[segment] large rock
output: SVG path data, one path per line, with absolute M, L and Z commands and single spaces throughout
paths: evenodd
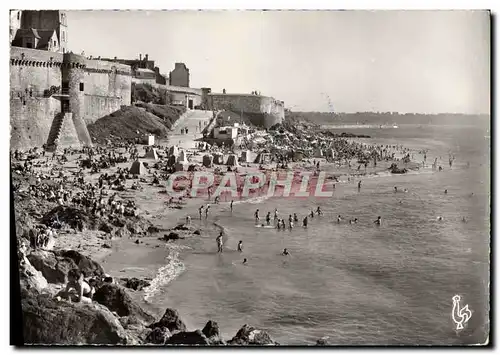
M 177 311 L 173 309 L 167 308 L 164 314 L 161 319 L 157 322 L 149 325 L 148 327 L 153 329 L 159 327 L 163 327 L 167 328 L 171 332 L 177 331 L 182 332 L 187 331 L 185 323 L 181 320 Z
M 127 334 L 116 317 L 104 306 L 94 303 L 90 304 L 76 303 L 72 304 L 64 301 L 58 301 L 48 295 L 42 295 L 35 292 L 23 290 L 22 294 L 23 324 L 23 333 L 25 344 L 50 344 L 69 345 L 92 344 L 123 344 L 133 345 L 137 344 L 137 340 Z
M 138 291 L 140 291 L 145 287 L 151 286 L 149 282 L 145 280 L 142 280 L 134 277 L 132 278 L 124 278 L 120 279 L 124 282 L 126 288 L 129 288 Z
M 218 325 L 215 321 L 209 320 L 206 324 L 202 330 L 202 332 L 208 339 L 210 344 L 213 345 L 225 345 L 225 342 L 222 338 L 220 334 L 220 330 Z
M 121 317 L 128 317 L 132 316 L 147 322 L 151 322 L 155 318 L 146 312 L 129 296 L 124 288 L 118 285 L 106 283 L 99 287 L 96 291 L 93 298 L 95 301 L 107 307 L 110 311 L 114 311 Z
M 153 329 L 147 336 L 145 340 L 146 345 L 147 344 L 161 344 L 161 345 L 165 344 L 167 340 L 171 337 L 171 334 L 168 328 L 163 327 L 160 327 Z
M 43 275 L 49 283 L 63 283 L 65 282 L 68 271 L 74 268 L 78 268 L 83 272 L 86 277 L 97 276 L 101 276 L 104 272 L 101 266 L 94 261 L 76 251 L 71 250 L 51 251 L 37 250 L 26 256 L 35 269 L 42 272 Z
M 21 287 L 28 289 L 34 289 L 38 291 L 45 289 L 48 285 L 47 281 L 41 272 L 35 269 L 31 264 L 27 258 L 23 256 L 22 264 L 19 271 L 20 273 L 20 281 Z
M 253 327 L 246 324 L 241 328 L 240 328 L 235 336 L 227 344 L 234 345 L 279 345 L 273 341 L 267 332 L 260 330 L 256 329 Z
M 165 345 L 210 345 L 210 343 L 206 336 L 199 330 L 191 332 L 179 332 L 174 334 L 166 341 Z

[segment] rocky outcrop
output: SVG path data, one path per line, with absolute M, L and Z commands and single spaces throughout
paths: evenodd
M 73 304 L 63 301 L 58 301 L 50 296 L 38 294 L 32 291 L 23 290 L 22 294 L 23 324 L 23 334 L 25 344 L 48 344 L 67 345 L 90 344 L 124 344 L 132 345 L 137 344 L 137 340 L 127 334 L 115 316 L 105 307 L 98 304 Z
M 49 283 L 64 283 L 67 275 L 68 271 L 74 268 L 78 268 L 83 272 L 86 277 L 97 276 L 101 276 L 104 272 L 101 266 L 96 262 L 74 250 L 47 251 L 43 250 L 36 250 L 28 255 L 27 258 L 36 270 L 40 271 Z
M 148 323 L 154 320 L 154 317 L 146 312 L 128 295 L 123 287 L 115 284 L 106 283 L 99 287 L 94 295 L 93 299 L 97 302 L 107 307 L 111 311 L 116 312 L 121 317 L 134 317 Z
M 171 332 L 177 331 L 181 332 L 185 332 L 187 330 L 184 322 L 180 318 L 179 314 L 175 309 L 167 308 L 165 312 L 160 321 L 150 324 L 148 327 L 152 329 L 160 327 L 165 327 Z
M 209 320 L 206 324 L 202 330 L 202 332 L 208 339 L 211 345 L 224 345 L 226 344 L 224 340 L 222 338 L 220 334 L 219 326 L 218 325 L 215 321 Z
M 199 330 L 190 332 L 179 332 L 174 334 L 166 341 L 165 345 L 211 345 L 207 337 Z
M 165 344 L 167 340 L 171 337 L 171 333 L 170 332 L 167 328 L 163 327 L 160 327 L 153 329 L 147 336 L 145 340 L 146 345 L 147 344 L 159 344 L 161 345 Z
M 121 280 L 124 284 L 125 287 L 128 288 L 132 289 L 136 291 L 140 291 L 144 288 L 150 286 L 150 282 L 133 277 L 134 278 L 121 278 Z
M 280 345 L 273 341 L 267 332 L 260 330 L 256 329 L 253 327 L 246 324 L 241 328 L 239 329 L 237 333 L 228 343 L 230 345 Z
M 48 287 L 48 283 L 42 273 L 34 268 L 26 257 L 23 256 L 23 260 L 21 260 L 20 270 L 20 284 L 22 288 L 30 289 L 34 289 L 40 291 Z

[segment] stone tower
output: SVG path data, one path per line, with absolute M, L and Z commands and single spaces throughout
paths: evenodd
M 85 58 L 82 56 L 70 53 L 66 53 L 63 55 L 62 78 L 62 83 L 63 91 L 67 91 L 69 98 L 69 105 L 67 109 L 71 114 L 73 122 L 77 132 L 78 138 L 82 145 L 92 146 L 92 142 L 83 118 L 84 114 L 84 101 L 85 85 L 84 78 L 86 63 Z

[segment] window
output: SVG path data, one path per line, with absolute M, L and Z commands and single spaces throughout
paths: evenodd
M 80 91 L 84 91 L 84 83 L 80 83 L 79 86 Z
M 57 44 L 55 40 L 53 42 L 53 46 L 56 46 Z
M 68 89 L 69 87 L 69 82 L 65 81 L 66 82 L 62 82 L 62 88 L 64 89 Z
M 20 20 L 20 13 L 18 10 L 17 15 L 17 20 Z
M 27 42 L 26 45 L 27 48 L 33 48 L 33 46 L 31 42 Z
M 61 32 L 61 36 L 63 43 L 65 40 L 65 33 L 63 32 Z

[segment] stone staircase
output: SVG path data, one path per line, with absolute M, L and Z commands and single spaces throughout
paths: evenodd
M 52 124 L 47 141 L 46 146 L 46 150 L 49 151 L 55 151 L 57 148 L 62 130 L 63 124 L 66 117 L 66 113 L 61 112 L 56 115 L 52 123 Z

